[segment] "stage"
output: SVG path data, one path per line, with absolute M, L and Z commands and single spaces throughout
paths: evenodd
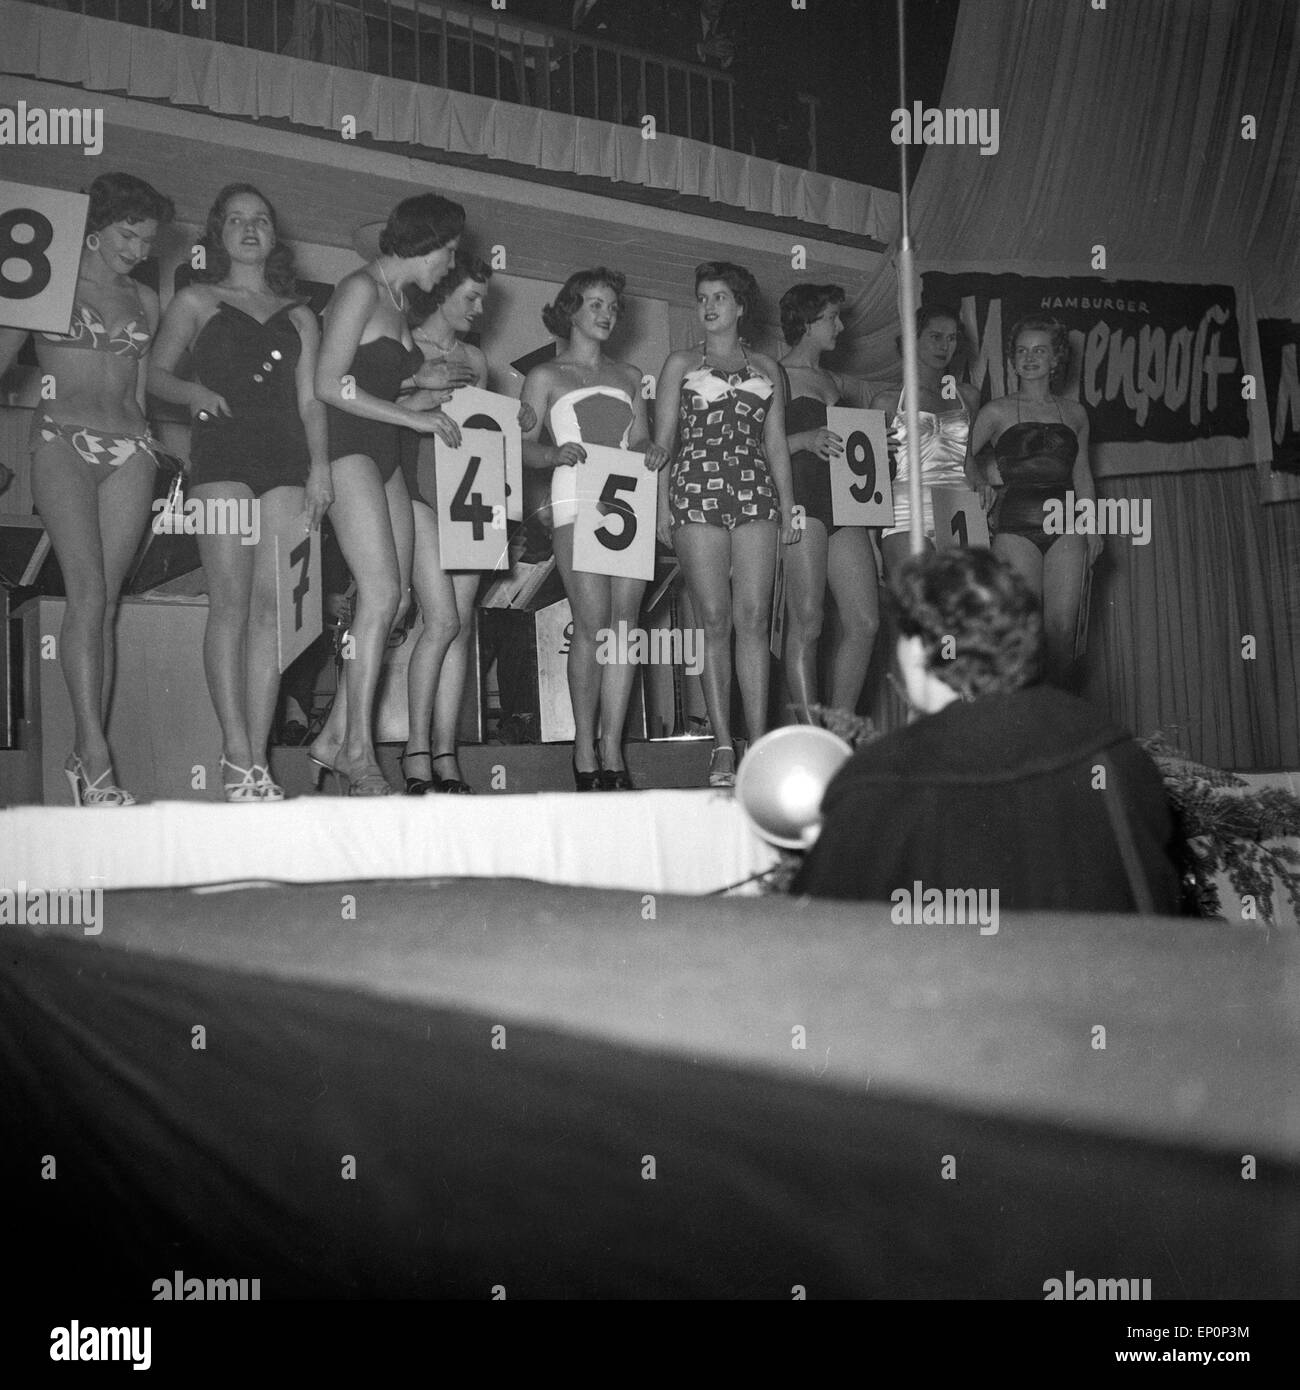
M 101 936 L 68 929 L 6 928 L 0 978 L 5 1177 L 19 1220 L 13 1257 L 32 1285 L 99 1299 L 151 1300 L 156 1280 L 258 1277 L 261 1297 L 743 1297 L 1042 1298 L 1046 1280 L 1076 1276 L 1151 1279 L 1153 1299 L 1294 1297 L 1299 1292 L 1294 941 L 1211 924 L 1098 917 L 1009 917 L 994 937 L 970 928 L 896 928 L 884 907 L 656 896 L 513 882 L 347 882 L 291 887 L 109 893 Z

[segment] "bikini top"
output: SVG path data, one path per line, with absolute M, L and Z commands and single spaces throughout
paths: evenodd
M 43 341 L 68 349 L 81 349 L 104 352 L 140 360 L 147 354 L 152 337 L 142 306 L 139 316 L 110 331 L 97 310 L 92 305 L 80 300 L 74 300 L 71 328 L 67 334 L 42 332 L 36 335 Z
M 282 305 L 264 323 L 234 304 L 221 301 L 216 312 L 205 323 L 193 345 L 192 360 L 195 379 L 224 397 L 231 407 L 297 407 L 295 370 L 301 353 L 301 336 L 289 315 L 295 304 Z
M 1018 422 L 1005 429 L 994 444 L 994 453 L 1003 483 L 1044 487 L 1058 487 L 1069 483 L 1078 454 L 1078 439 L 1072 428 L 1064 423 L 1063 416 L 1061 422 Z
M 918 446 L 923 466 L 953 465 L 960 469 L 964 464 L 969 439 L 971 420 L 967 409 L 963 401 L 957 409 L 938 413 L 918 409 Z M 895 442 L 899 461 L 906 460 L 907 420 L 903 405 L 903 393 L 901 389 L 894 414 L 891 433 Z
M 571 391 L 560 397 L 551 405 L 547 424 L 553 441 L 558 446 L 570 442 L 601 445 L 626 449 L 636 412 L 631 397 L 625 390 L 609 386 L 597 385 Z

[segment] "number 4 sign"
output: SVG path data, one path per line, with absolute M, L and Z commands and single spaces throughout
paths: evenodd
M 508 568 L 508 535 L 506 525 L 505 437 L 499 432 L 480 429 L 463 429 L 461 447 L 454 449 L 437 440 L 435 453 L 440 565 L 444 571 L 469 570 L 495 570 Z
M 657 507 L 657 475 L 646 468 L 643 454 L 598 445 L 584 445 L 586 461 L 576 467 L 578 508 L 574 531 L 574 569 L 586 572 L 646 580 L 654 578 L 654 549 Z
M 0 181 L 0 325 L 63 334 L 70 327 L 89 199 L 87 195 Z
M 832 520 L 835 525 L 879 526 L 892 524 L 894 520 L 893 496 L 889 473 L 884 411 L 837 407 L 828 407 L 826 427 L 843 441 L 845 451 L 831 460 Z

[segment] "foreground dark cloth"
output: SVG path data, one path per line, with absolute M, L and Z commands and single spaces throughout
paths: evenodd
M 1110 796 L 1123 810 L 1158 913 L 1177 914 L 1181 906 L 1172 817 L 1158 770 L 1128 735 L 1083 701 L 1044 685 L 949 706 L 860 750 L 830 783 L 823 801 L 824 828 L 793 885 L 793 891 L 822 897 L 889 901 L 898 889 L 998 889 L 1000 910 L 1132 911 L 1137 908 L 1105 801 Z M 1108 762 L 1105 792 L 1095 786 L 1103 756 Z

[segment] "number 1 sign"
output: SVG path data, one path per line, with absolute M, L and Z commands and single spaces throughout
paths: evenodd
M 604 446 L 584 445 L 586 460 L 576 468 L 578 508 L 574 531 L 574 568 L 585 572 L 648 580 L 654 577 L 654 550 L 657 504 L 657 475 L 645 467 L 644 455 Z
M 832 520 L 835 525 L 890 526 L 894 520 L 893 496 L 889 470 L 884 411 L 829 406 L 827 413 L 827 428 L 843 440 L 844 452 L 831 460 Z
M 87 195 L 0 181 L 0 325 L 63 334 L 70 327 L 89 199 Z
M 931 494 L 935 527 L 935 544 L 938 549 L 959 547 L 968 548 L 988 548 L 990 544 L 988 523 L 977 493 L 970 489 L 954 485 L 932 487 Z

